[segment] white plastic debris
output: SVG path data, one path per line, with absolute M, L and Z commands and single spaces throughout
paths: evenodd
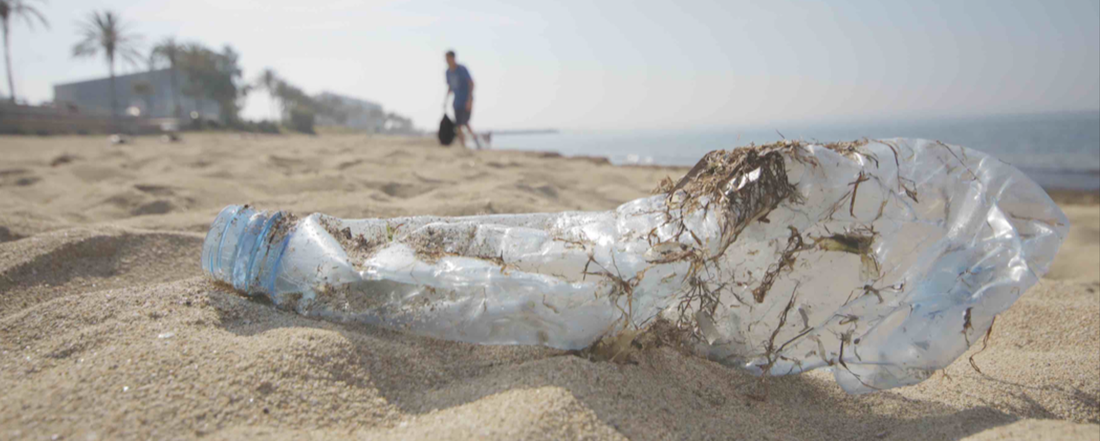
M 678 184 L 663 183 L 662 194 L 629 202 L 612 211 L 479 216 L 344 220 L 315 213 L 303 219 L 231 205 L 218 215 L 205 241 L 201 264 L 209 275 L 247 293 L 268 296 L 275 304 L 329 320 L 370 323 L 444 339 L 490 344 L 540 344 L 563 349 L 583 349 L 604 338 L 636 332 L 663 316 L 694 337 L 698 350 L 711 358 L 767 375 L 784 375 L 829 366 L 845 391 L 859 393 L 917 383 L 951 363 L 988 331 L 995 315 L 1005 310 L 1047 271 L 1068 229 L 1068 220 L 1045 192 L 1015 168 L 983 153 L 933 141 L 897 139 L 821 145 L 792 141 L 707 154 Z

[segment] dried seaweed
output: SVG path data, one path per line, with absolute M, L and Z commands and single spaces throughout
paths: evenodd
M 699 321 L 712 319 L 721 302 L 721 293 L 729 288 L 728 283 L 711 286 L 710 277 L 700 277 L 705 273 L 720 271 L 719 260 L 747 226 L 758 220 L 767 222 L 767 214 L 784 202 L 797 204 L 802 202 L 802 198 L 788 178 L 784 154 L 803 147 L 798 141 L 785 141 L 761 146 L 753 146 L 727 151 L 714 151 L 707 154 L 682 178 L 674 185 L 670 179 L 663 180 L 656 190 L 667 194 L 665 218 L 677 229 L 672 240 L 679 241 L 685 232 L 697 246 L 684 248 L 665 255 L 659 263 L 684 261 L 690 264 L 682 289 L 678 296 L 676 324 L 678 329 L 688 331 L 694 338 L 705 340 Z M 718 216 L 722 231 L 717 252 L 711 252 L 685 224 L 684 219 L 699 209 Z M 780 271 L 793 266 L 794 254 L 804 246 L 796 228 L 792 228 L 789 250 L 765 277 L 767 281 L 753 291 L 754 301 L 761 302 Z M 731 294 L 744 304 L 732 289 Z M 663 243 L 653 244 L 655 249 Z
M 771 265 L 766 272 L 760 284 L 753 291 L 753 297 L 756 303 L 763 303 L 766 295 L 771 288 L 779 274 L 785 270 L 789 270 L 793 268 L 795 261 L 795 255 L 800 251 L 805 249 L 805 245 L 798 230 L 792 226 L 788 226 L 791 232 L 787 246 L 781 254 L 777 262 Z

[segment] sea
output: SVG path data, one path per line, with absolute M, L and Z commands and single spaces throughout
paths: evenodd
M 883 122 L 793 125 L 789 126 L 693 130 L 583 131 L 562 131 L 544 134 L 519 134 L 493 133 L 492 148 L 538 151 L 554 151 L 567 156 L 604 156 L 616 164 L 627 164 L 691 166 L 709 151 L 790 139 L 824 142 L 901 137 L 930 139 L 979 150 L 993 155 L 1019 168 L 1044 188 L 1093 191 L 1100 191 L 1100 110 L 1026 115 L 1005 115 L 957 118 L 932 118 Z

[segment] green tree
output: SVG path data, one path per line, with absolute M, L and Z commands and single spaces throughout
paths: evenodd
M 177 118 L 182 118 L 182 113 L 181 106 L 179 102 L 179 89 L 177 79 L 177 74 L 183 50 L 183 47 L 179 44 L 171 37 L 167 37 L 153 47 L 150 54 L 150 65 L 155 66 L 161 62 L 165 62 L 170 70 L 170 77 L 173 115 Z
M 346 123 L 349 118 L 357 109 L 346 106 L 339 97 L 328 95 L 320 95 L 312 99 L 315 105 L 315 110 L 317 114 L 330 118 L 338 124 L 342 125 Z
M 117 98 L 115 84 L 115 61 L 116 57 L 135 65 L 142 57 L 136 47 L 141 37 L 130 33 L 118 14 L 111 11 L 97 12 L 93 11 L 81 25 L 80 34 L 82 38 L 72 49 L 72 54 L 74 58 L 94 57 L 102 52 L 108 65 L 110 78 L 111 108 L 116 130 L 118 126 Z
M 10 99 L 14 104 L 16 95 L 11 65 L 9 37 L 10 31 L 10 19 L 14 17 L 22 17 L 26 22 L 29 27 L 33 29 L 35 17 L 44 26 L 48 28 L 49 24 L 40 11 L 36 9 L 22 0 L 0 0 L 0 22 L 2 22 L 7 77 L 10 95 Z
M 278 80 L 275 86 L 275 94 L 281 105 L 283 114 L 285 115 L 297 108 L 303 108 L 310 107 L 312 100 L 301 90 L 289 83 L 283 80 Z
M 239 123 L 239 100 L 245 97 L 250 90 L 249 86 L 240 83 L 242 72 L 238 64 L 239 56 L 231 47 L 227 46 L 219 53 L 197 43 L 191 43 L 184 46 L 180 60 L 181 69 L 187 75 L 187 83 L 183 89 L 183 93 L 194 98 L 200 110 L 205 100 L 213 100 L 220 105 L 222 122 L 230 125 Z
M 309 96 L 302 90 L 284 81 L 281 80 L 276 83 L 275 93 L 283 107 L 283 113 L 289 117 L 290 127 L 294 130 L 305 133 L 314 133 L 313 126 L 316 112 L 317 104 L 314 99 Z
M 239 114 L 241 107 L 241 102 L 245 99 L 253 87 L 249 84 L 242 82 L 243 72 L 239 65 L 240 55 L 230 46 L 226 44 L 216 58 L 215 66 L 220 77 L 219 87 L 215 89 L 215 98 L 221 106 L 223 120 L 228 124 L 240 124 Z
M 195 110 L 201 119 L 206 94 L 201 81 L 195 73 L 206 68 L 206 61 L 208 58 L 206 54 L 208 50 L 200 44 L 196 43 L 188 43 L 181 46 L 181 50 L 178 62 L 181 70 L 187 73 L 186 81 L 181 91 L 183 95 L 191 97 L 194 101 L 195 105 Z

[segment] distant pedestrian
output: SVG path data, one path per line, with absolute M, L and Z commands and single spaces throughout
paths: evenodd
M 470 126 L 469 121 L 472 111 L 474 83 L 466 67 L 457 63 L 454 50 L 446 52 L 446 60 L 448 67 L 446 74 L 446 79 L 448 86 L 448 96 L 454 95 L 453 105 L 455 116 L 455 129 L 456 135 L 461 145 L 465 146 L 465 138 L 462 128 L 469 132 L 479 150 L 481 146 L 479 139 Z

